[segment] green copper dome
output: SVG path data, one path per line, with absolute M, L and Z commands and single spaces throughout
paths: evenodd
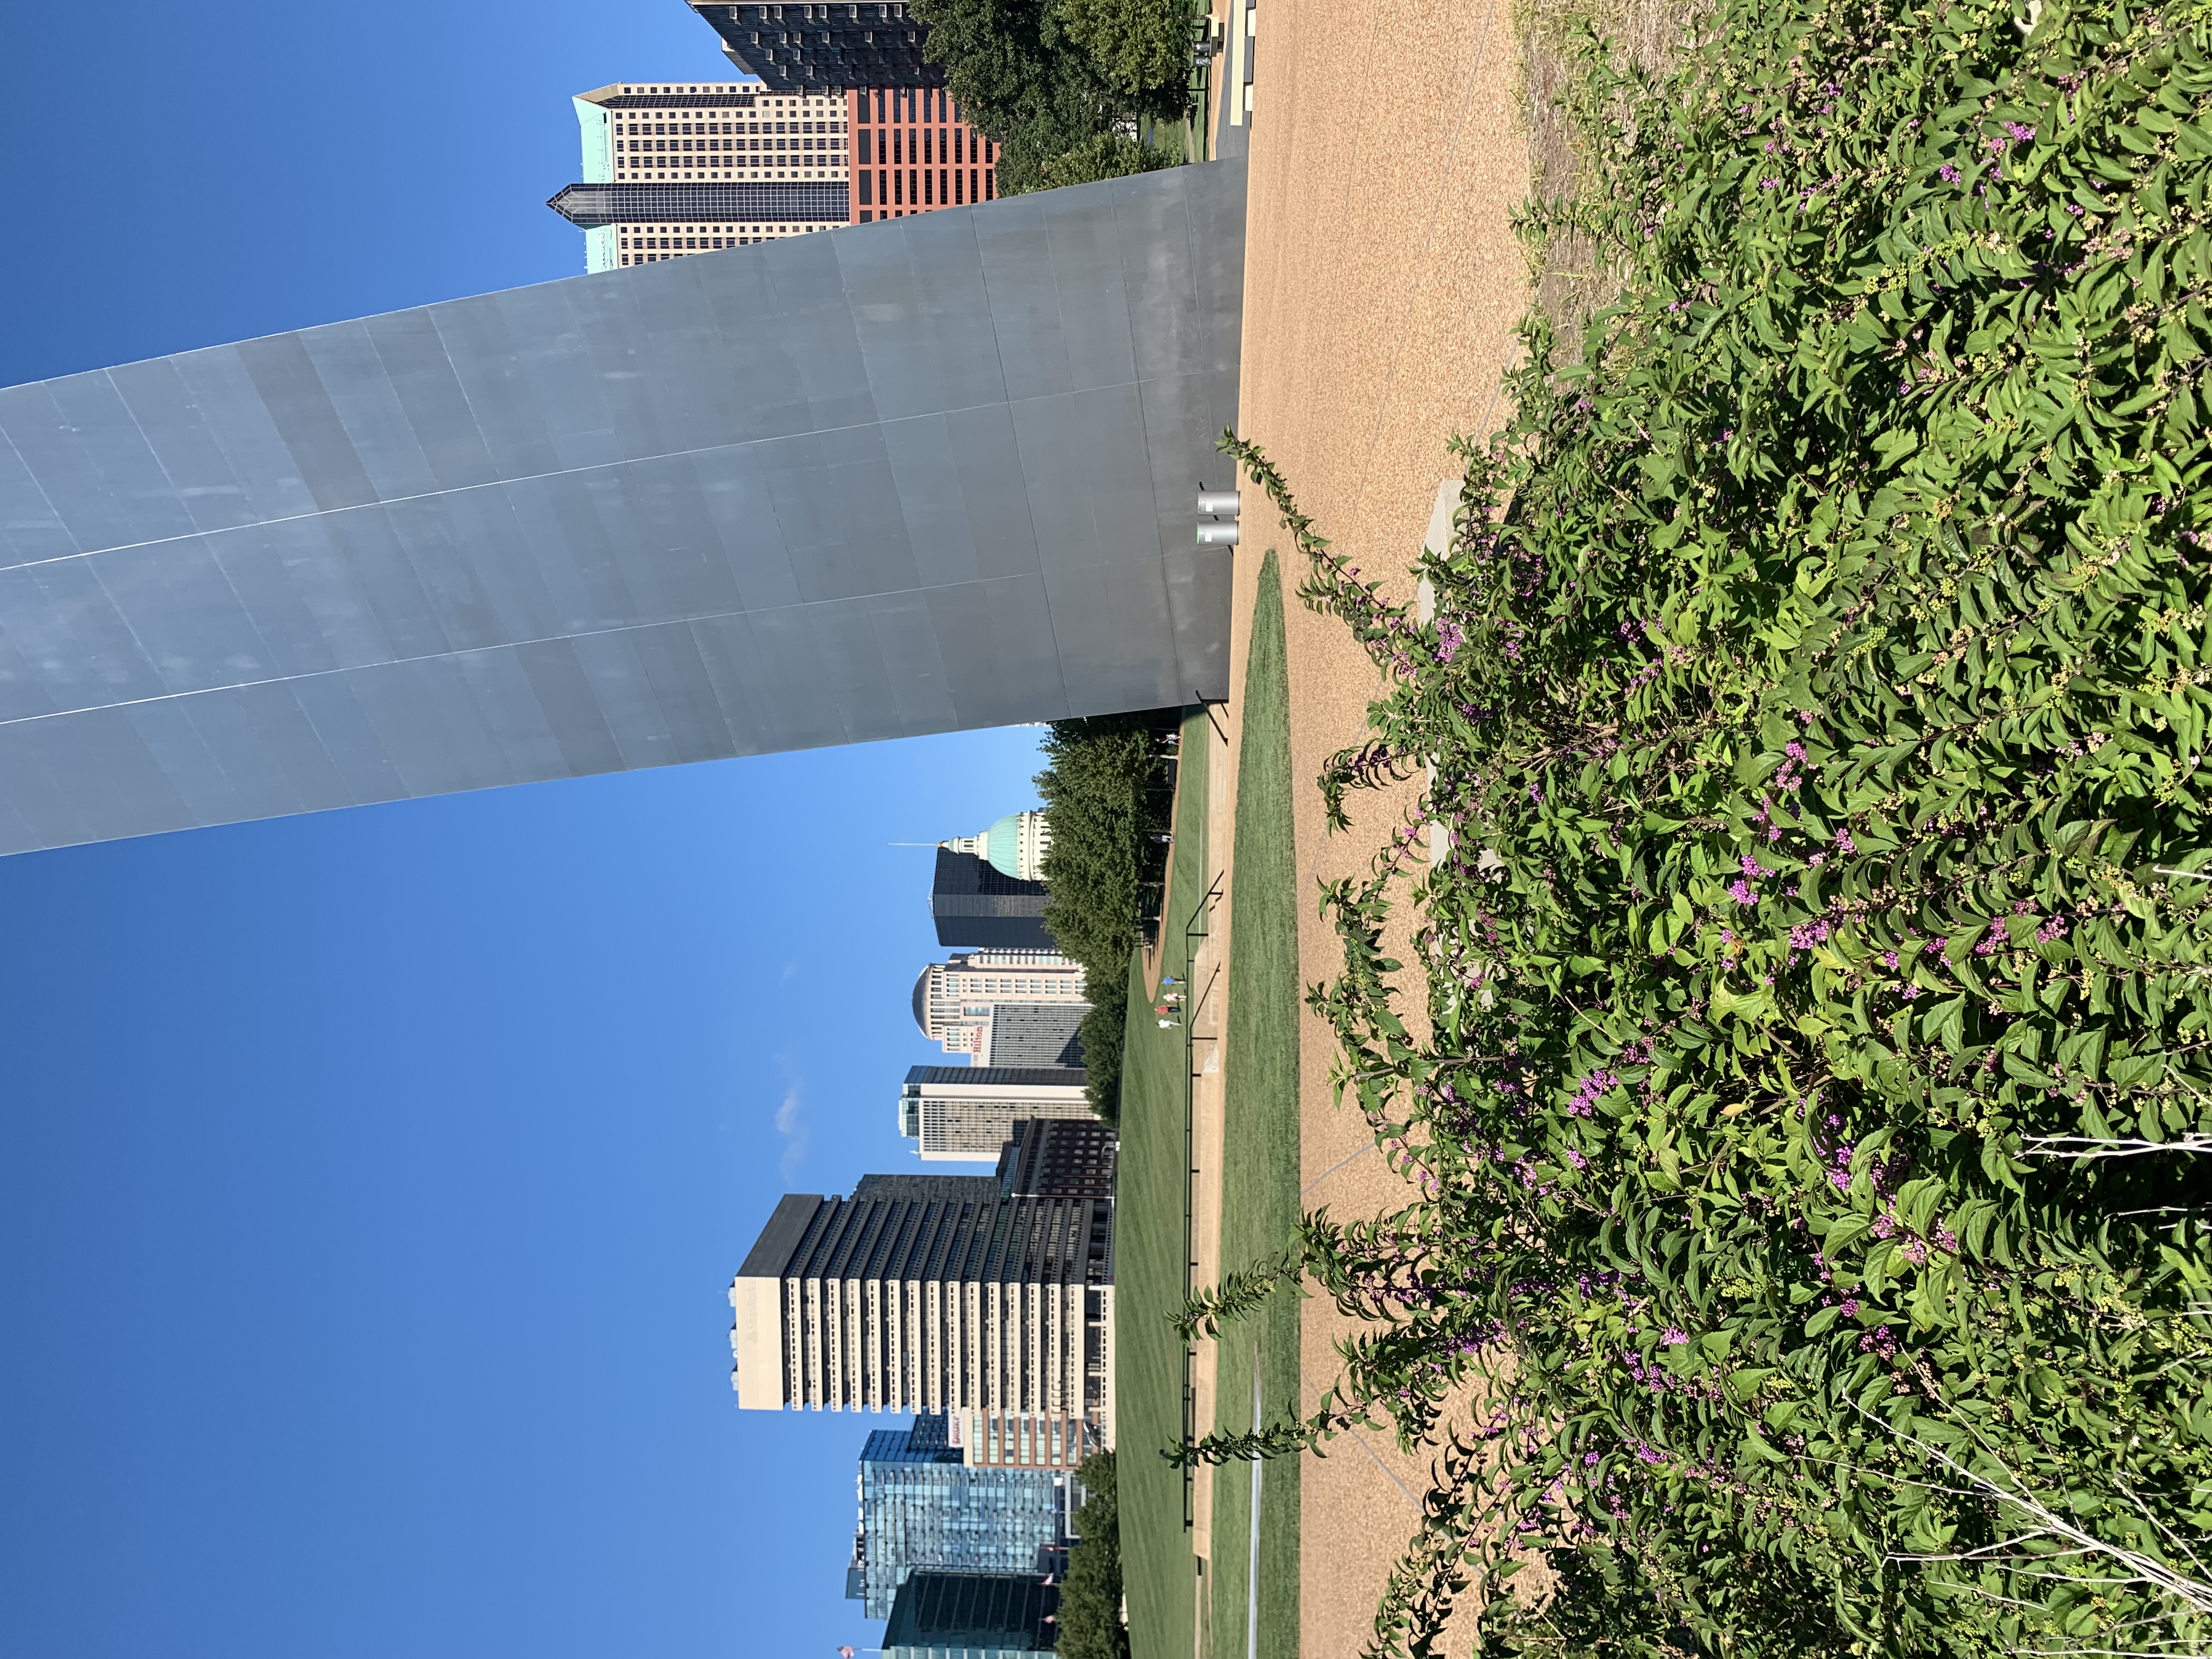
M 994 822 L 985 834 L 984 856 L 994 867 L 1010 878 L 1023 878 L 1019 843 L 1022 814 L 1009 814 Z

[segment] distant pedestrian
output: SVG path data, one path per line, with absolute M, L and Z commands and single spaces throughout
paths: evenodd
M 1181 1021 L 1163 1018 L 1158 1020 L 1158 1025 L 1161 1029 L 1180 1028 Z
M 1181 982 L 1173 975 L 1164 975 L 1161 983 L 1165 987 L 1173 987 Z
M 1159 844 L 1171 844 L 1173 841 L 1173 834 L 1167 832 L 1152 832 L 1151 839 Z

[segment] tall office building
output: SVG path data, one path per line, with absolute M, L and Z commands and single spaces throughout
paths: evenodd
M 878 1431 L 869 1437 L 860 1457 L 858 1482 L 860 1509 L 847 1593 L 864 1601 L 868 1617 L 888 1619 L 901 1586 L 916 1571 L 934 1569 L 979 1572 L 1026 1572 L 1040 1548 L 1066 1539 L 1072 1510 L 1069 1474 L 1048 1468 L 971 1468 L 948 1438 L 948 1425 L 942 1415 L 924 1413 L 910 1429 Z
M 997 1173 L 1002 1194 L 1008 1196 L 1114 1198 L 1117 1140 L 1114 1130 L 1099 1120 L 1048 1119 L 1016 1120 L 1000 1153 Z
M 1058 1118 L 1095 1119 L 1085 1094 L 1086 1073 L 1076 1067 L 966 1066 L 910 1067 L 899 1094 L 900 1134 L 919 1142 L 920 1157 L 926 1161 L 995 1161 L 1018 1119 Z
M 941 88 L 861 88 L 848 94 L 854 166 L 851 207 L 854 223 L 896 217 L 996 199 L 999 146 L 962 120 L 958 107 Z
M 937 852 L 931 902 L 939 944 L 949 946 L 971 946 L 996 951 L 1054 951 L 1055 945 L 1042 921 L 1048 895 L 1044 884 L 1007 875 L 975 854 L 955 851 L 941 844 Z
M 956 954 L 944 963 L 927 965 L 918 977 L 912 994 L 912 1012 L 918 1029 L 949 1054 L 969 1054 L 976 1064 L 1080 1064 L 1079 1060 L 993 1058 L 992 1042 L 994 1011 L 1003 1007 L 1060 1010 L 1071 1014 L 1077 1024 L 1090 1007 L 1081 967 L 1055 952 L 1034 951 L 980 951 Z
M 945 76 L 942 66 L 925 61 L 921 50 L 927 27 L 909 15 L 904 0 L 872 0 L 858 4 L 716 3 L 714 0 L 689 0 L 696 12 L 721 38 L 723 52 L 744 72 L 781 94 L 864 88 L 942 88 Z
M 587 270 L 599 271 L 850 223 L 848 100 L 824 93 L 778 95 L 753 82 L 719 83 L 617 83 L 578 95 L 572 101 L 580 128 L 582 179 L 556 195 L 548 204 L 586 231 Z
M 897 1589 L 884 1638 L 883 1659 L 1018 1659 L 1056 1648 L 1060 1590 L 1042 1573 L 988 1573 L 915 1571 Z
M 780 1202 L 732 1285 L 733 1384 L 744 1408 L 992 1413 L 1079 1417 L 1096 1424 L 1109 1443 L 1114 1206 L 1100 1200 L 1005 1198 L 995 1176 L 868 1176 L 848 1199 L 792 1194 Z
M 1080 1031 L 1086 1005 L 1008 1001 L 994 1004 L 974 1053 L 972 1063 L 979 1066 L 1024 1069 L 1045 1068 L 1080 1069 L 1084 1065 Z

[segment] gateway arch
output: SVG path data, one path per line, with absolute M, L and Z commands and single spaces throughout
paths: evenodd
M 0 852 L 11 853 L 448 792 L 755 753 L 1182 703 L 1227 689 L 1228 555 L 1192 544 L 1197 485 L 1224 476 L 1212 440 L 1236 419 L 1246 191 L 1241 157 L 594 275 L 0 390 Z

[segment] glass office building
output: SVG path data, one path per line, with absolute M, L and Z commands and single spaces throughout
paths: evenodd
M 951 1573 L 924 1571 L 913 1573 L 898 1590 L 884 1639 L 883 1659 L 1025 1659 L 1025 1656 L 1055 1649 L 1059 1589 L 1042 1573 L 1006 1574 Z
M 1031 1570 L 1040 1547 L 1058 1543 L 1068 1535 L 1071 1474 L 1037 1468 L 969 1468 L 950 1440 L 944 1414 L 920 1415 L 911 1429 L 879 1431 L 869 1435 L 859 1463 L 860 1512 L 847 1594 L 863 1601 L 869 1618 L 889 1620 L 899 1588 L 915 1571 L 924 1569 L 975 1573 L 1025 1573 Z

